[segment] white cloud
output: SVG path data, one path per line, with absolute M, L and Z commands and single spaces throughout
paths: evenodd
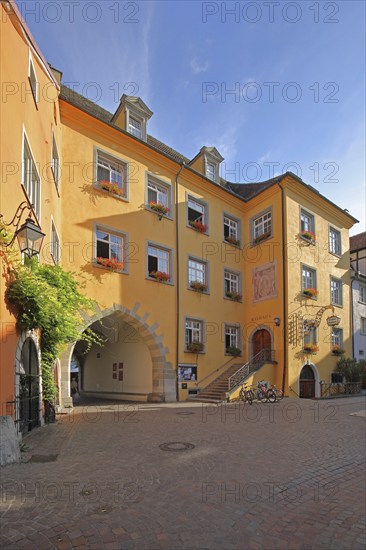
M 200 63 L 196 57 L 192 59 L 190 63 L 190 66 L 194 74 L 198 74 L 207 71 L 209 67 L 209 62 L 207 61 L 203 62 L 205 63 Z

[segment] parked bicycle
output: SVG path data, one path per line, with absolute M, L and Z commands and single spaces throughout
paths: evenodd
M 282 400 L 284 396 L 284 392 L 280 389 L 273 385 L 272 384 L 271 389 L 275 392 L 276 396 L 276 401 L 278 401 Z
M 267 388 L 263 381 L 259 381 L 257 384 L 257 393 L 256 397 L 260 402 L 264 403 L 268 402 L 273 403 L 276 401 L 276 395 L 275 391 L 271 388 Z
M 254 393 L 253 393 L 252 389 L 245 384 L 244 383 L 240 390 L 239 395 L 239 399 L 245 402 L 247 402 L 251 405 L 253 401 L 254 397 Z

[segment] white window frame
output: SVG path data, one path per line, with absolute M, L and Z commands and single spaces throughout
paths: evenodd
M 230 244 L 226 239 L 229 237 L 232 237 L 239 241 L 239 244 L 233 246 L 240 246 L 241 238 L 241 228 L 239 219 L 224 212 L 223 215 L 223 238 L 224 242 L 228 242 Z M 228 236 L 225 235 L 225 227 L 229 228 L 228 229 Z
M 149 256 L 157 258 L 157 267 L 156 271 L 160 271 L 164 272 L 168 274 L 170 278 L 166 283 L 167 284 L 173 285 L 173 253 L 172 249 L 158 243 L 150 241 L 147 241 L 146 248 L 146 278 L 152 281 L 156 281 L 156 278 L 150 276 L 149 265 Z M 156 257 L 153 253 L 153 249 L 156 249 L 157 253 L 160 251 L 168 254 L 167 263 L 168 271 L 161 268 L 161 259 L 158 254 Z
M 205 353 L 205 340 L 204 336 L 205 330 L 205 325 L 204 320 L 193 317 L 185 317 L 184 328 L 184 351 L 188 353 L 188 345 L 191 343 L 198 342 L 203 345 L 203 349 L 200 353 Z M 194 335 L 198 336 L 197 340 Z M 191 337 L 188 336 L 191 334 Z
M 56 186 L 57 191 L 59 191 L 60 177 L 60 158 L 59 154 L 54 130 L 52 130 L 52 135 L 51 158 L 51 168 L 54 179 Z M 56 155 L 53 153 L 56 152 Z
M 224 297 L 227 299 L 231 299 L 226 297 L 226 292 L 236 292 L 241 294 L 242 293 L 241 284 L 241 273 L 235 271 L 228 268 L 224 268 Z M 228 281 L 228 289 L 226 288 L 227 284 Z M 236 288 L 232 288 L 235 287 L 236 285 Z
M 263 238 L 263 241 L 267 239 L 272 237 L 273 233 L 273 217 L 272 206 L 252 217 L 250 221 L 251 241 L 252 246 L 255 246 L 257 244 L 256 239 L 261 237 L 263 235 L 268 233 L 268 236 Z M 268 223 L 270 227 L 268 230 Z
M 108 244 L 108 259 L 112 259 L 114 257 L 111 253 L 111 241 L 104 241 L 98 238 L 98 231 L 121 239 L 121 260 L 117 259 L 119 261 L 123 262 L 123 266 L 121 270 L 114 272 L 117 273 L 128 273 L 127 255 L 128 245 L 128 234 L 117 229 L 111 227 L 96 223 L 94 226 L 94 258 L 93 262 L 94 266 L 98 267 L 102 269 L 109 269 L 102 265 L 97 263 L 98 251 L 98 242 Z M 99 257 L 107 258 L 106 256 L 101 256 Z
M 102 169 L 109 170 L 109 181 L 110 183 L 113 171 L 122 175 L 122 182 L 119 188 L 123 191 L 122 195 L 119 195 L 111 193 L 111 196 L 125 201 L 129 201 L 129 187 L 128 183 L 129 179 L 129 163 L 125 160 L 97 147 L 94 148 L 95 166 L 95 187 L 103 192 L 108 193 L 108 191 L 104 191 L 99 182 L 98 173 L 98 166 Z M 121 182 L 115 182 L 119 184 Z
M 22 152 L 22 160 L 21 164 L 22 168 L 21 182 L 29 201 L 34 207 L 34 211 L 38 221 L 40 220 L 41 214 L 41 178 L 35 162 L 33 153 L 26 133 L 23 127 Z M 31 164 L 26 169 L 25 162 L 25 151 L 27 150 L 30 155 L 26 162 Z
M 154 209 L 151 209 L 149 205 L 151 201 L 149 198 L 149 190 L 152 192 L 156 192 L 157 198 L 156 202 L 160 202 L 169 208 L 169 212 L 163 216 L 171 219 L 173 218 L 172 187 L 170 183 L 164 181 L 152 174 L 148 172 L 146 174 L 146 183 L 145 200 L 146 208 L 151 211 L 155 213 Z M 159 193 L 163 195 L 164 191 L 167 198 L 167 202 L 165 205 L 159 198 Z M 155 187 L 155 189 L 152 188 Z
M 366 335 L 366 317 L 361 316 L 360 319 L 360 334 L 362 335 Z
M 333 327 L 331 331 L 331 348 L 333 348 L 333 346 L 338 345 L 342 348 L 343 348 L 343 328 Z
M 61 253 L 60 255 L 61 250 L 59 234 L 58 233 L 53 217 L 51 216 L 50 243 L 50 250 L 51 256 L 56 266 L 58 263 L 59 265 Z
M 318 331 L 316 327 L 307 327 L 307 324 L 305 320 L 303 323 L 303 346 L 304 348 L 306 344 L 312 344 L 317 345 L 318 343 Z
M 187 262 L 187 281 L 189 290 L 194 290 L 190 286 L 191 283 L 196 281 L 202 283 L 208 287 L 203 293 L 209 293 L 209 267 L 208 262 L 190 255 Z M 192 271 L 198 274 L 202 273 L 202 280 L 199 278 L 191 279 L 190 275 Z M 202 267 L 204 269 L 200 270 L 196 267 L 198 266 L 190 265 L 190 261 L 191 262 Z
M 194 210 L 191 205 L 195 204 L 202 209 L 201 213 L 197 208 L 196 212 L 200 214 L 195 220 L 195 221 L 199 220 L 202 224 L 207 226 L 207 231 L 203 234 L 207 235 L 209 230 L 208 208 L 208 204 L 200 199 L 192 195 L 187 194 L 186 201 L 187 199 L 186 218 L 186 223 L 187 227 L 193 229 L 189 222 L 189 209 Z
M 226 323 L 225 322 L 224 329 L 224 336 L 225 340 L 224 343 L 225 355 L 229 355 L 231 354 L 227 353 L 227 349 L 230 347 L 235 347 L 241 350 L 241 349 L 240 326 L 236 324 Z M 229 346 L 227 344 L 227 337 L 229 337 L 230 342 Z
M 28 78 L 33 98 L 36 105 L 36 107 L 38 103 L 39 91 L 39 83 L 37 79 L 37 73 L 36 75 L 35 65 L 33 61 L 31 53 L 29 51 L 29 59 L 28 74 Z M 33 70 L 34 80 L 33 80 L 31 72 L 31 68 Z
M 312 288 L 317 289 L 317 270 L 311 267 L 304 264 L 301 264 L 301 292 L 308 288 Z M 304 274 L 304 271 L 308 271 L 312 275 L 313 279 L 313 284 L 311 285 L 304 285 L 304 278 L 308 279 L 306 278 L 310 277 L 306 274 Z
M 139 139 L 143 139 L 144 132 L 143 127 L 144 123 L 142 118 L 137 116 L 133 114 L 129 114 L 128 121 L 128 132 Z M 136 125 L 131 122 L 132 121 L 137 124 Z
M 309 231 L 315 234 L 315 215 L 303 208 L 300 208 L 300 236 L 302 231 Z
M 343 305 L 343 285 L 342 280 L 331 276 L 330 279 L 330 296 L 331 304 L 337 306 L 342 307 Z M 339 297 L 338 301 L 334 299 L 334 292 L 338 292 Z M 337 290 L 333 291 L 333 284 L 339 285 Z
M 359 286 L 359 302 L 362 303 L 366 303 L 366 286 L 365 286 L 361 284 Z
M 337 229 L 330 225 L 329 230 L 329 252 L 332 254 L 338 256 L 336 257 L 341 257 L 342 251 L 341 232 Z

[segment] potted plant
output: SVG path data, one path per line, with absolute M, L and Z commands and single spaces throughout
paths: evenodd
M 241 301 L 242 297 L 243 296 L 239 293 L 234 291 L 226 291 L 225 294 L 226 297 L 234 301 L 238 301 L 237 302 Z
M 300 237 L 311 242 L 315 242 L 316 240 L 316 234 L 309 230 L 302 230 L 300 233 Z
M 169 281 L 170 280 L 170 276 L 168 273 L 159 271 L 153 271 L 149 273 L 149 276 L 155 279 L 159 282 L 161 283 L 165 283 Z
M 230 347 L 226 348 L 226 354 L 237 357 L 241 355 L 241 349 L 237 347 L 233 346 L 228 346 Z
M 307 297 L 315 298 L 318 296 L 319 292 L 317 289 L 313 288 L 306 288 L 302 290 L 302 294 L 306 296 Z
M 190 226 L 197 231 L 201 233 L 205 233 L 207 232 L 208 226 L 204 224 L 201 221 L 197 220 L 193 220 L 195 221 L 190 220 L 189 223 Z
M 270 237 L 271 233 L 270 231 L 263 233 L 254 238 L 254 244 L 257 244 L 266 239 L 269 237 Z
M 308 343 L 303 345 L 303 351 L 306 353 L 310 353 L 314 354 L 317 353 L 318 349 L 318 347 L 316 344 Z
M 233 236 L 226 236 L 225 239 L 225 241 L 233 245 L 234 246 L 240 246 L 240 240 L 236 238 Z
M 119 262 L 116 258 L 110 258 L 97 257 L 96 260 L 98 264 L 109 269 L 113 271 L 120 271 L 122 270 L 124 265 L 123 262 Z
M 337 344 L 332 346 L 332 354 L 336 355 L 340 355 L 344 354 L 345 350 L 339 345 Z
M 208 287 L 207 286 L 207 285 L 199 281 L 192 281 L 190 284 L 190 288 L 198 292 L 206 292 Z
M 124 190 L 119 187 L 117 182 L 110 182 L 105 180 L 101 180 L 98 182 L 102 189 L 107 191 L 112 194 L 119 196 L 123 196 L 123 191 Z
M 153 201 L 150 201 L 149 204 L 149 208 L 156 212 L 158 214 L 159 220 L 161 220 L 163 216 L 167 214 L 170 210 L 170 208 L 161 203 Z
M 187 351 L 198 354 L 198 353 L 202 352 L 204 348 L 204 344 L 202 342 L 194 341 L 187 345 Z

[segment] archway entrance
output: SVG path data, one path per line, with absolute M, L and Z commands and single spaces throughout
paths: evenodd
M 269 331 L 265 329 L 260 329 L 255 332 L 252 338 L 252 353 L 253 357 L 263 350 L 264 350 L 265 357 L 263 358 L 270 360 L 271 358 L 272 339 Z
M 40 425 L 40 380 L 38 356 L 36 347 L 32 338 L 26 338 L 22 347 L 19 377 L 18 412 L 19 430 L 23 435 Z
M 146 321 L 149 316 L 148 312 L 136 313 L 139 308 L 139 303 L 131 310 L 119 305 L 115 305 L 89 320 L 85 325 L 103 336 L 106 340 L 106 344 L 103 348 L 95 345 L 85 354 L 85 344 L 81 341 L 71 345 L 62 357 L 62 378 L 61 383 L 62 405 L 67 407 L 72 406 L 70 382 L 70 370 L 73 353 L 79 358 L 79 388 L 82 396 L 106 399 L 114 399 L 134 401 L 176 401 L 176 373 L 171 363 L 166 360 L 169 349 L 163 345 L 163 336 L 158 335 L 156 331 L 158 324 Z
M 299 388 L 299 394 L 300 398 L 306 398 L 310 399 L 315 397 L 315 375 L 313 369 L 310 364 L 306 364 L 302 369 L 300 373 Z

